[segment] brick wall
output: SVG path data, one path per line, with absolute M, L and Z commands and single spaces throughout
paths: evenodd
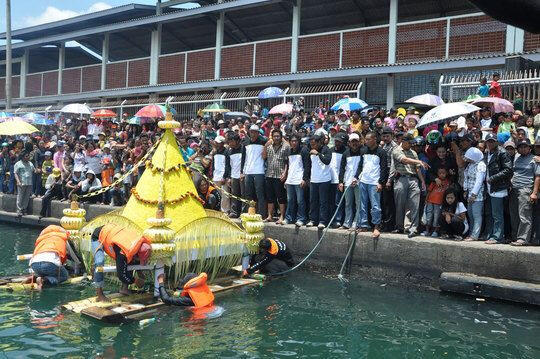
M 82 67 L 82 91 L 85 92 L 92 91 L 96 91 L 101 89 L 101 65 L 95 65 L 97 66 Z
M 252 76 L 253 72 L 253 59 L 254 45 L 250 43 L 250 45 L 222 48 L 221 65 L 221 78 L 227 78 L 245 76 Z
M 41 86 L 42 74 L 30 74 L 26 76 L 26 86 L 25 95 L 26 97 L 30 97 L 41 96 Z
M 450 35 L 450 46 L 449 53 L 450 57 L 455 57 L 491 53 L 505 53 L 506 29 L 506 25 L 495 20 L 487 16 L 476 16 L 451 20 Z
M 423 60 L 444 59 L 446 50 L 446 21 L 437 21 L 437 22 L 403 25 L 397 27 L 397 36 L 396 59 L 399 62 L 405 62 L 413 60 Z
M 534 34 L 527 32 L 525 32 L 524 45 L 524 51 L 533 51 L 539 49 L 540 49 L 540 34 Z
M 76 68 L 74 69 L 64 69 L 62 76 L 62 94 L 79 93 L 81 84 L 81 68 Z
M 175 54 L 177 55 L 164 56 L 160 56 L 159 62 L 158 79 L 158 83 L 161 84 L 184 82 L 185 58 L 185 54 Z
M 329 35 L 313 36 L 301 38 L 299 39 L 298 60 L 298 71 L 304 71 L 317 70 L 339 68 L 340 34 L 331 34 Z
M 281 40 L 269 42 L 258 43 L 256 49 L 256 62 L 255 69 L 256 75 L 283 73 L 290 72 L 291 42 L 291 40 Z
M 368 30 L 356 31 L 344 33 L 343 40 L 343 67 L 353 67 L 376 64 L 387 63 L 388 57 L 388 27 Z
M 44 96 L 49 95 L 56 95 L 58 92 L 58 71 L 53 71 L 51 72 L 47 72 L 43 74 L 43 91 L 42 95 Z
M 106 89 L 122 88 L 126 87 L 127 64 L 127 60 L 126 62 L 107 64 Z
M 215 52 L 212 48 L 212 50 L 206 50 L 188 53 L 187 60 L 187 81 L 192 81 L 209 80 L 214 78 L 215 56 Z
M 142 59 L 140 60 L 129 61 L 128 84 L 129 87 L 149 85 L 150 65 L 150 59 Z

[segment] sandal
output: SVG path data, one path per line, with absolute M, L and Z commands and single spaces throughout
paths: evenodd
M 527 241 L 526 243 L 525 241 L 520 239 L 520 240 L 515 241 L 510 243 L 511 246 L 525 246 L 527 245 Z
M 491 245 L 494 244 L 499 244 L 499 242 L 495 239 L 491 239 L 487 240 L 483 243 Z
M 463 240 L 466 242 L 473 242 L 478 240 L 471 237 L 468 237 Z

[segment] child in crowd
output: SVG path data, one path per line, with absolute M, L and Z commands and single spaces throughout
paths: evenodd
M 440 167 L 437 171 L 437 179 L 431 183 L 428 188 L 428 192 L 422 221 L 426 227 L 425 231 L 420 235 L 425 236 L 430 236 L 434 238 L 439 237 L 439 218 L 441 213 L 441 209 L 444 194 L 451 184 L 447 177 L 448 173 L 447 169 L 444 167 Z
M 462 240 L 463 236 L 468 232 L 469 227 L 466 215 L 467 210 L 463 202 L 459 201 L 459 193 L 458 189 L 451 185 L 444 193 L 443 201 L 441 211 L 441 215 L 439 221 L 443 240 L 444 239 L 451 239 Z
M 535 137 L 536 139 L 535 133 L 536 135 L 536 130 L 534 127 L 534 118 L 531 116 L 529 116 L 526 120 L 526 124 L 525 122 L 528 132 L 528 138 L 532 145 L 535 141 Z
M 42 164 L 41 178 L 42 180 L 42 188 L 45 188 L 45 186 L 48 176 L 52 173 L 53 167 L 52 154 L 50 151 L 46 151 L 44 155 L 44 160 Z
M 482 97 L 488 97 L 489 95 L 489 85 L 487 85 L 487 79 L 486 77 L 482 77 L 480 81 L 480 85 L 477 89 L 477 95 L 478 95 Z

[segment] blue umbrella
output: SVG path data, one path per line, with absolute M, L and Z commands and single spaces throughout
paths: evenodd
M 131 118 L 126 121 L 130 124 L 136 125 L 140 125 L 153 122 L 155 121 L 151 118 L 145 117 L 141 117 L 135 116 Z
M 259 99 L 263 99 L 276 98 L 282 96 L 283 96 L 284 92 L 280 88 L 274 87 L 268 87 L 260 92 L 258 96 Z
M 0 118 L 3 119 L 9 118 L 14 116 L 14 114 L 6 112 L 0 112 Z
M 348 97 L 340 100 L 334 104 L 331 108 L 331 110 L 336 111 L 340 110 L 349 111 L 356 111 L 361 110 L 367 107 L 368 105 L 366 102 L 360 99 L 356 98 L 348 98 Z
M 28 120 L 32 122 L 33 124 L 38 125 L 53 125 L 54 123 L 54 119 L 50 119 L 40 114 L 31 112 L 23 116 L 23 118 Z

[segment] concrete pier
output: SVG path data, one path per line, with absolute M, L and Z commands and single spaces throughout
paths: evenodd
M 353 252 L 351 274 L 382 282 L 439 289 L 439 278 L 442 272 L 453 272 L 468 273 L 481 276 L 540 284 L 540 272 L 537 267 L 540 262 L 540 246 L 514 247 L 507 245 L 487 245 L 482 242 L 462 242 L 422 237 L 410 239 L 403 235 L 382 234 L 378 240 L 371 239 L 371 233 L 357 235 L 355 248 Z M 321 245 L 307 264 L 315 268 L 336 276 L 354 235 L 341 230 L 329 230 Z M 29 216 L 17 217 L 15 208 L 16 198 L 12 195 L 0 195 L 0 220 L 28 225 L 44 226 L 50 224 L 58 224 L 64 208 L 69 206 L 68 202 L 52 201 L 52 218 L 38 219 L 41 203 L 41 199 L 33 199 Z M 265 229 L 266 236 L 284 241 L 292 250 L 297 260 L 301 260 L 316 244 L 322 233 L 315 228 L 303 228 L 298 229 L 291 225 L 285 226 L 266 224 Z M 87 221 L 117 208 L 109 206 L 80 204 L 87 212 Z

